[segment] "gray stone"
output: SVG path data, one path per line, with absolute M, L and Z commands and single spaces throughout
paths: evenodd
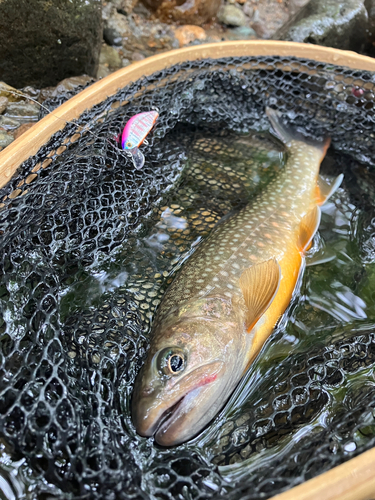
M 102 65 L 104 64 L 99 64 L 98 70 L 97 73 L 97 79 L 100 79 L 105 77 L 111 74 L 111 70 L 106 66 Z
M 102 34 L 101 0 L 0 0 L 0 79 L 7 81 L 11 86 L 20 87 L 30 84 L 38 88 L 53 85 L 67 77 L 83 74 L 95 75 L 97 70 Z
M 8 103 L 8 101 L 7 97 L 3 96 L 0 96 L 0 114 L 4 112 L 7 107 Z
M 18 120 L 26 121 L 37 120 L 39 112 L 39 106 L 35 103 L 27 101 L 19 102 L 13 102 L 9 103 L 5 112 L 4 116 Z
M 289 0 L 288 7 L 288 8 L 290 15 L 294 15 L 296 12 L 307 4 L 309 0 Z
M 365 54 L 375 58 L 375 0 L 365 0 L 365 6 L 368 12 L 369 21 L 368 32 L 368 39 L 364 51 Z
M 242 10 L 234 5 L 227 4 L 222 6 L 219 11 L 217 17 L 220 22 L 226 25 L 231 26 L 245 26 L 247 23 L 247 19 L 245 15 Z
M 0 150 L 5 147 L 9 145 L 14 140 L 13 136 L 5 131 L 0 130 Z
M 13 130 L 19 127 L 21 123 L 21 121 L 9 117 L 3 116 L 5 115 L 0 115 L 0 127 L 6 130 Z
M 93 78 L 87 75 L 78 76 L 67 78 L 58 83 L 57 85 L 51 93 L 51 97 L 58 96 L 61 94 L 75 90 L 79 86 L 86 86 L 90 82 L 91 84 L 94 80 Z
M 242 40 L 258 38 L 257 37 L 255 30 L 248 26 L 243 26 L 241 27 L 234 28 L 232 29 L 228 29 L 227 35 L 227 39 L 230 40 Z
M 368 17 L 366 9 L 364 5 L 364 0 L 311 0 L 307 5 L 298 11 L 296 15 L 273 36 L 274 39 L 287 40 L 323 45 L 342 49 L 355 50 L 361 50 L 366 40 L 366 31 L 368 23 Z
M 121 33 L 120 33 L 115 29 L 114 28 L 106 27 L 103 31 L 103 36 L 104 40 L 108 45 L 115 46 L 121 46 L 122 44 L 122 38 Z
M 108 67 L 113 70 L 118 69 L 122 66 L 121 59 L 120 55 L 119 54 L 115 48 L 108 45 L 104 43 L 101 49 L 99 61 L 101 65 Z
M 207 22 L 211 22 L 216 15 L 221 4 L 222 0 L 147 0 L 142 0 L 146 7 L 154 11 L 155 15 L 160 21 L 168 23 L 175 22 L 186 25 L 187 24 L 200 26 Z

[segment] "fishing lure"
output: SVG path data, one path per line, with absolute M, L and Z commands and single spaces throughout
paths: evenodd
M 125 152 L 132 157 L 133 163 L 136 169 L 140 169 L 143 167 L 145 160 L 143 153 L 138 148 L 143 143 L 147 144 L 146 138 L 154 125 L 159 115 L 158 111 L 152 110 L 153 111 L 144 112 L 137 114 L 130 118 L 126 124 L 122 132 L 115 138 Z M 52 112 L 45 106 L 26 94 L 16 91 L 7 90 L 8 93 L 22 97 L 35 103 L 48 112 L 66 124 L 69 123 Z M 86 129 L 85 131 L 97 138 L 99 137 L 91 131 Z M 107 139 L 110 144 L 114 147 L 111 141 Z M 83 129 L 83 126 L 76 125 L 80 128 Z
M 159 115 L 158 111 L 152 110 L 153 111 L 143 112 L 135 115 L 129 119 L 124 128 L 122 134 L 118 138 L 121 148 L 132 157 L 133 162 L 136 169 L 140 169 L 143 167 L 145 160 L 143 153 L 139 150 L 139 146 L 143 143 L 147 144 L 146 138 L 154 125 Z

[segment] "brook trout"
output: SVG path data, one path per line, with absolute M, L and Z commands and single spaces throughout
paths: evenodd
M 176 445 L 197 435 L 221 409 L 273 330 L 276 323 L 289 304 L 304 261 L 304 252 L 309 248 L 320 223 L 320 207 L 338 187 L 342 180 L 342 174 L 331 184 L 319 178 L 320 164 L 330 143 L 329 139 L 321 143 L 304 139 L 282 125 L 277 112 L 267 107 L 266 111 L 276 133 L 286 146 L 287 160 L 284 169 L 268 187 L 241 211 L 216 226 L 210 235 L 198 248 L 181 270 L 166 293 L 160 305 L 151 334 L 151 346 L 145 363 L 137 377 L 133 394 L 132 415 L 137 432 L 143 436 L 155 436 L 156 442 L 164 446 Z

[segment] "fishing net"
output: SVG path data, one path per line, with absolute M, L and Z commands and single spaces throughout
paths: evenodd
M 129 413 L 133 382 L 147 352 L 150 327 L 156 308 L 177 270 L 223 216 L 241 208 L 275 176 L 283 164 L 283 147 L 268 134 L 269 124 L 263 111 L 266 105 L 281 111 L 287 121 L 311 137 L 331 136 L 333 148 L 323 164 L 323 173 L 335 175 L 344 171 L 346 182 L 330 206 L 335 216 L 327 220 L 313 249 L 323 248 L 322 238 L 341 237 L 341 259 L 356 245 L 356 258 L 346 261 L 346 292 L 362 294 L 371 305 L 374 301 L 371 284 L 375 254 L 374 166 L 375 162 L 374 115 L 375 81 L 372 73 L 288 57 L 242 57 L 217 60 L 190 61 L 164 70 L 126 86 L 67 125 L 21 165 L 10 182 L 1 190 L 0 373 L 0 418 L 1 454 L 19 465 L 28 498 L 111 499 L 133 499 L 266 498 L 302 482 L 374 446 L 375 442 L 375 329 L 370 312 L 361 315 L 361 305 L 334 318 L 314 294 L 324 263 L 307 270 L 299 293 L 244 382 L 240 385 L 228 406 L 202 434 L 189 443 L 168 450 L 136 435 Z M 138 171 L 114 140 L 132 115 L 157 108 L 160 115 L 155 128 L 142 148 L 147 163 Z M 5 463 L 2 458 L 2 477 L 15 490 Z M 331 233 L 329 224 L 334 217 L 341 229 Z M 62 100 L 46 103 L 51 110 Z

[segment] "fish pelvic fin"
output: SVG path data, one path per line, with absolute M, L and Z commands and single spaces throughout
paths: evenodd
M 271 108 L 266 107 L 266 114 L 270 121 L 274 131 L 279 139 L 287 146 L 294 140 L 303 142 L 310 146 L 312 146 L 321 151 L 321 161 L 322 161 L 330 145 L 331 141 L 329 137 L 325 138 L 323 141 L 319 141 L 309 138 L 305 137 L 291 127 L 286 125 L 282 121 L 282 117 L 281 113 Z
M 281 279 L 281 267 L 275 258 L 250 267 L 245 270 L 240 277 L 239 284 L 248 310 L 245 321 L 246 330 L 250 332 L 260 318 L 268 308 L 272 302 L 278 290 Z
M 312 240 L 319 227 L 321 216 L 321 212 L 319 206 L 315 205 L 302 219 L 300 226 L 300 230 L 297 245 L 298 249 L 301 253 L 308 250 L 310 248 Z
M 319 175 L 317 181 L 316 190 L 315 195 L 317 205 L 323 205 L 336 191 L 340 186 L 342 182 L 343 178 L 343 173 L 338 176 L 333 180 L 331 179 L 329 180 L 325 179 Z

